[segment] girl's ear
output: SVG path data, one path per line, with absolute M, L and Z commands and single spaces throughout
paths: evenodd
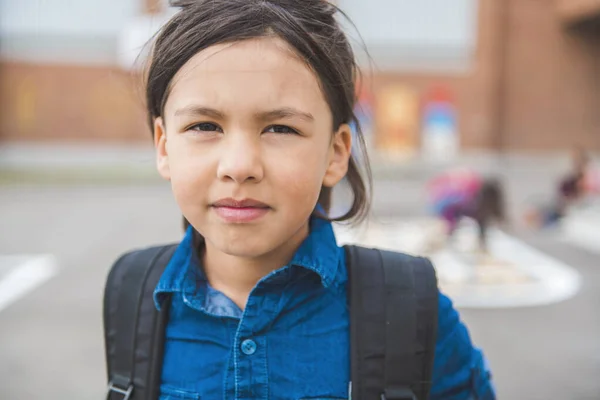
M 157 169 L 159 173 L 164 179 L 169 180 L 171 179 L 170 172 L 169 161 L 167 149 L 167 139 L 166 132 L 164 124 L 162 117 L 157 117 L 154 121 L 154 142 L 156 150 L 156 155 Z
M 329 155 L 329 160 L 327 169 L 323 181 L 323 186 L 328 187 L 333 187 L 343 179 L 346 175 L 348 170 L 349 160 L 351 155 L 352 139 L 352 132 L 350 126 L 347 124 L 342 124 L 338 130 L 334 135 Z

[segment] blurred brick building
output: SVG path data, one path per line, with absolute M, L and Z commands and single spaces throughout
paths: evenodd
M 374 70 L 365 69 L 365 85 L 371 94 L 374 109 L 383 107 L 380 94 L 390 87 L 401 85 L 415 95 L 416 106 L 405 111 L 411 117 L 409 145 L 418 147 L 422 140 L 423 124 L 422 107 L 429 94 L 437 88 L 443 88 L 456 110 L 456 127 L 462 148 L 521 150 L 560 150 L 578 143 L 600 151 L 600 0 L 471 0 L 476 6 L 472 16 L 474 37 L 473 44 L 444 55 L 444 48 L 430 57 L 413 58 L 418 52 L 396 52 L 394 45 L 380 46 L 366 41 L 376 62 Z M 114 33 L 99 23 L 95 31 L 73 37 L 67 29 L 54 38 L 34 29 L 26 32 L 10 26 L 3 28 L 2 57 L 0 64 L 0 141 L 148 141 L 149 134 L 142 105 L 141 80 L 118 66 Z M 115 16 L 161 12 L 154 0 L 138 0 L 125 8 L 112 10 Z M 375 111 L 374 142 L 384 142 L 386 132 L 376 128 L 382 126 Z M 38 38 L 44 38 L 44 47 L 39 47 Z M 11 0 L 1 0 L 5 9 Z

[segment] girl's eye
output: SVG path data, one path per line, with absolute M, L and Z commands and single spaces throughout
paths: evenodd
M 269 133 L 286 134 L 297 134 L 299 133 L 295 130 L 287 126 L 281 125 L 274 125 L 269 127 L 264 131 Z
M 222 132 L 222 129 L 217 125 L 213 123 L 205 122 L 204 123 L 200 123 L 190 127 L 189 130 L 195 131 L 206 132 Z

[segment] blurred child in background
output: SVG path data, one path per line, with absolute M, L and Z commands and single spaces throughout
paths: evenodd
M 593 169 L 590 158 L 585 149 L 578 147 L 573 149 L 571 156 L 571 170 L 561 179 L 557 183 L 554 199 L 547 205 L 529 210 L 526 215 L 526 222 L 531 226 L 538 228 L 543 228 L 555 225 L 561 221 L 570 211 L 592 195 L 600 193 L 600 181 L 598 173 Z
M 432 179 L 428 185 L 429 199 L 434 214 L 443 219 L 446 225 L 448 238 L 452 237 L 461 220 L 465 218 L 470 218 L 476 222 L 478 227 L 479 252 L 487 253 L 487 235 L 488 229 L 491 224 L 505 221 L 505 210 L 503 189 L 499 180 L 492 178 L 485 178 L 471 170 L 461 168 L 446 172 Z

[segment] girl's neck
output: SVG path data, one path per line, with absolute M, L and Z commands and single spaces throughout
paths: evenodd
M 242 309 L 244 309 L 250 293 L 259 280 L 276 270 L 281 268 L 289 262 L 300 245 L 309 233 L 308 223 L 303 229 L 279 247 L 268 253 L 254 258 L 238 257 L 223 253 L 211 245 L 209 241 L 205 241 L 205 251 L 203 255 L 203 267 L 208 281 L 213 288 L 225 294 Z

